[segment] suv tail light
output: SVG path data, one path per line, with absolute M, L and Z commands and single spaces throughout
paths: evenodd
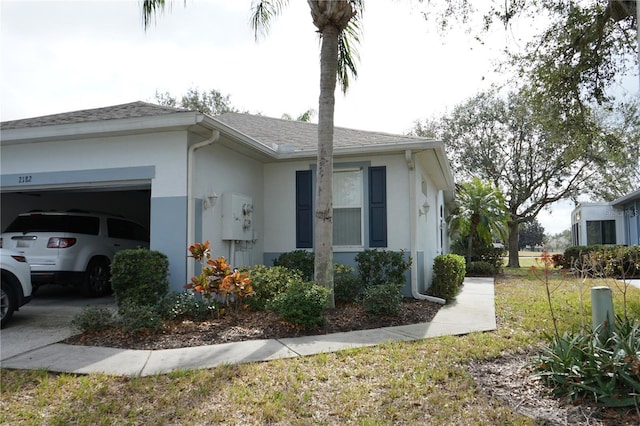
M 76 238 L 75 238 L 50 237 L 48 241 L 47 246 L 47 248 L 67 248 L 72 246 L 77 242 Z

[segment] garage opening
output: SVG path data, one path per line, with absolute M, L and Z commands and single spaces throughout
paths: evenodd
M 33 211 L 58 211 L 63 212 L 71 210 L 76 210 L 105 213 L 121 216 L 139 223 L 149 231 L 150 225 L 150 205 L 151 183 L 129 187 L 116 187 L 72 189 L 38 190 L 7 192 L 0 193 L 0 203 L 1 209 L 0 213 L 1 229 L 4 230 L 18 214 Z

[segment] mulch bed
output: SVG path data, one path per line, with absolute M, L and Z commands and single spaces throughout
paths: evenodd
M 117 327 L 99 332 L 78 334 L 67 339 L 63 343 L 78 345 L 133 349 L 167 349 L 198 346 L 258 339 L 273 339 L 325 334 L 428 322 L 432 320 L 442 305 L 432 302 L 405 298 L 400 315 L 392 317 L 379 317 L 370 315 L 354 304 L 337 304 L 336 308 L 325 313 L 326 325 L 311 329 L 303 328 L 284 321 L 274 312 L 242 310 L 238 312 L 229 312 L 221 317 L 202 322 L 195 322 L 187 320 L 179 320 L 166 322 L 160 331 L 144 333 L 126 333 Z

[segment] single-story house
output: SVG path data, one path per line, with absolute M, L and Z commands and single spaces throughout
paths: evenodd
M 232 266 L 269 265 L 279 254 L 298 249 L 313 250 L 313 228 L 317 133 L 317 124 L 235 113 L 212 117 L 199 112 L 171 108 L 140 102 L 11 121 L 1 122 L 1 218 L 3 230 L 18 213 L 36 209 L 80 209 L 116 213 L 140 222 L 150 230 L 150 248 L 167 254 L 170 262 L 170 286 L 179 292 L 198 266 L 187 256 L 187 247 L 194 242 L 210 241 L 213 256 L 226 256 Z M 454 180 L 442 142 L 423 138 L 335 127 L 334 148 L 334 261 L 352 265 L 355 254 L 369 248 L 404 251 L 414 259 L 404 292 L 408 296 L 426 290 L 430 284 L 434 257 L 450 249 L 445 219 L 454 197 Z
M 640 245 L 640 188 L 611 202 L 593 203 L 579 203 L 572 212 L 572 244 L 577 245 L 608 244 L 629 245 Z

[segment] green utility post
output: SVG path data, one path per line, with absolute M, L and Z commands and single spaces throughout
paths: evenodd
M 612 292 L 610 288 L 605 286 L 591 287 L 592 313 L 593 330 L 599 330 L 600 338 L 605 339 L 615 330 L 615 315 L 613 307 Z

